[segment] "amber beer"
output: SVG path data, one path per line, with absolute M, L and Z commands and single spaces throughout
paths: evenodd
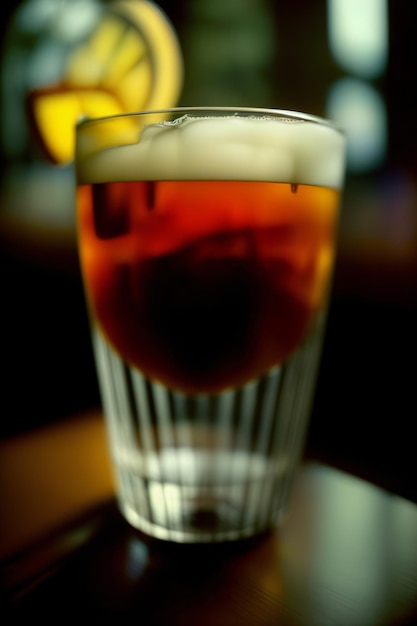
M 338 192 L 328 187 L 289 182 L 184 180 L 180 181 L 137 181 L 98 183 L 81 186 L 79 190 L 81 253 L 88 296 L 95 317 L 105 337 L 126 362 L 170 388 L 193 393 L 217 392 L 230 387 L 238 387 L 286 361 L 303 342 L 322 305 L 332 264 Z

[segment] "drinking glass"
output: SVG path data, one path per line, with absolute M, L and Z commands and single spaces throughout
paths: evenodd
M 326 120 L 301 113 L 265 109 L 197 107 L 145 112 L 82 121 L 77 125 L 76 157 L 79 251 L 91 325 L 94 349 L 120 508 L 127 520 L 146 534 L 165 540 L 188 543 L 233 540 L 255 535 L 283 519 L 304 442 L 317 373 L 332 269 L 341 190 L 343 185 L 345 145 L 343 133 Z

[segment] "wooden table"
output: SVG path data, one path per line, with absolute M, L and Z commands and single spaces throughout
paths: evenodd
M 304 463 L 300 470 L 288 518 L 283 525 L 253 540 L 214 546 L 179 546 L 150 540 L 129 527 L 118 512 L 111 491 L 111 480 L 106 459 L 104 430 L 101 415 L 93 414 L 47 428 L 31 436 L 3 442 L 0 447 L 2 463 L 1 490 L 12 499 L 8 514 L 2 513 L 3 559 L 2 566 L 2 615 L 7 615 L 10 623 L 39 618 L 46 624 L 75 619 L 82 623 L 128 618 L 141 625 L 200 626 L 244 625 L 369 626 L 408 625 L 417 624 L 417 506 L 409 501 L 320 463 Z M 25 464 L 26 483 L 22 482 L 23 470 L 19 470 L 19 460 Z M 25 534 L 22 527 L 34 530 Z

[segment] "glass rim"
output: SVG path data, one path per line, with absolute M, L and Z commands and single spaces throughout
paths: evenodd
M 115 119 L 142 117 L 156 115 L 172 114 L 203 113 L 203 112 L 212 113 L 240 114 L 251 115 L 268 116 L 272 118 L 284 118 L 314 123 L 319 125 L 326 126 L 345 136 L 345 132 L 341 127 L 331 120 L 324 117 L 288 109 L 269 108 L 242 106 L 237 107 L 229 106 L 178 106 L 163 109 L 147 110 L 127 112 L 94 118 L 82 117 L 76 124 L 76 130 L 83 128 L 83 127 Z

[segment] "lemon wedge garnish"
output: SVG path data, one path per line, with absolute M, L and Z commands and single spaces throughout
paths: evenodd
M 75 141 L 74 128 L 77 120 L 84 116 L 93 118 L 135 111 L 170 108 L 176 104 L 182 84 L 182 60 L 179 45 L 174 31 L 166 16 L 155 4 L 142 0 L 120 0 L 108 4 L 88 39 L 71 51 L 60 83 L 31 91 L 27 98 L 27 109 L 32 129 L 48 158 L 56 164 L 67 164 L 74 159 Z

